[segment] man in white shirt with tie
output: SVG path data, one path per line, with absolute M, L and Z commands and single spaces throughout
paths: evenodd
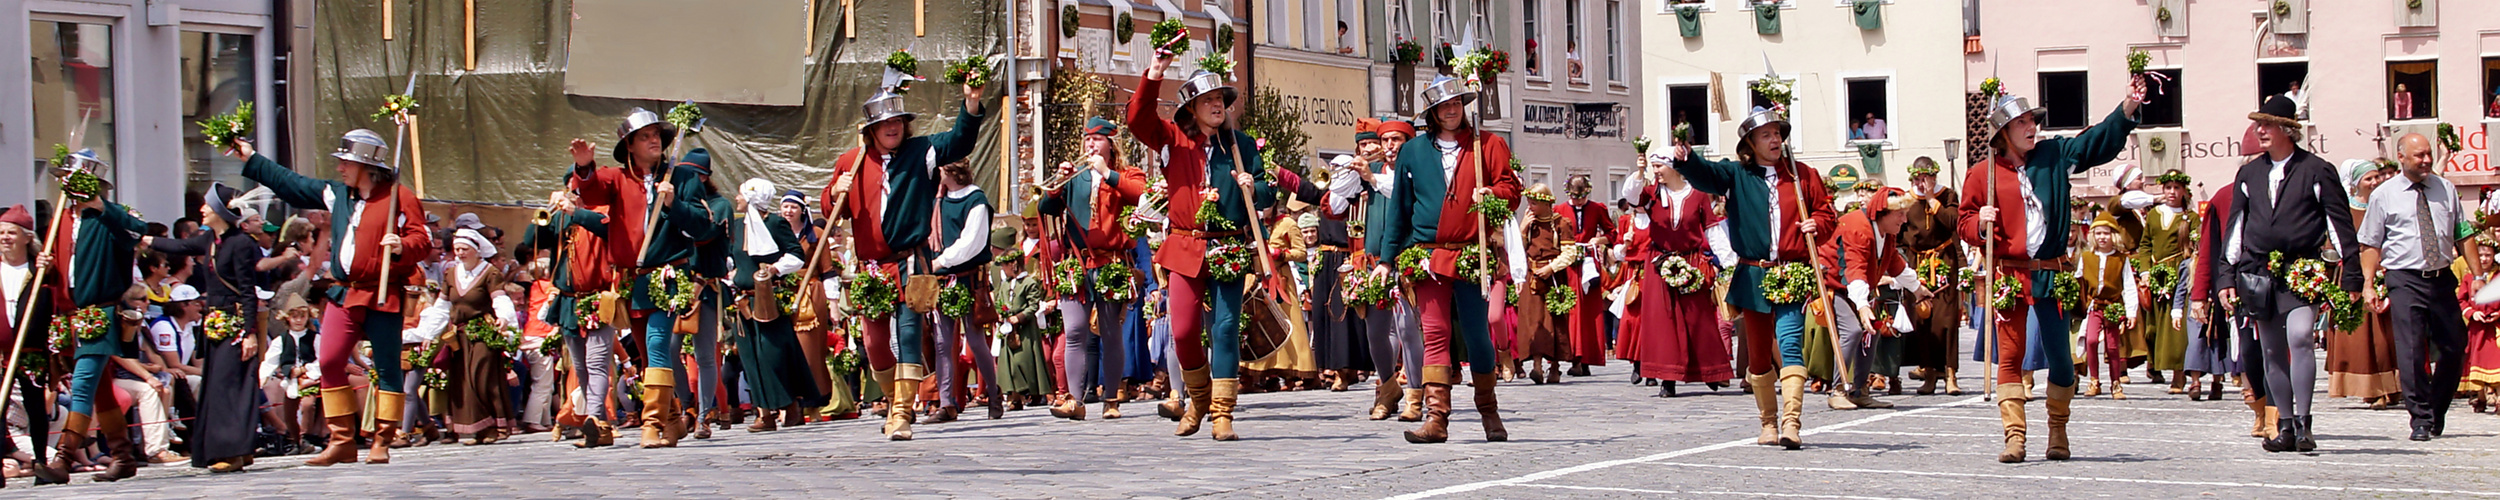
M 2389 179 L 2368 195 L 2370 203 L 2358 233 L 2365 269 L 2384 270 L 2384 292 L 2375 286 L 2364 291 L 2364 302 L 2372 311 L 2392 313 L 2398 369 L 2414 441 L 2427 441 L 2444 431 L 2445 416 L 2465 367 L 2462 356 L 2466 335 L 2457 294 L 2458 280 L 2450 266 L 2468 245 L 2459 245 L 2461 231 L 2457 229 L 2463 213 L 2453 183 L 2432 171 L 2436 155 L 2429 140 L 2418 133 L 2404 135 L 2398 143 L 2402 175 Z

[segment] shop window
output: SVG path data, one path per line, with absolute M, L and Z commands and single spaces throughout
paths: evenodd
M 1667 110 L 1672 121 L 1668 125 L 1671 132 L 1678 126 L 1686 126 L 1689 130 L 1688 143 L 1699 149 L 1712 144 L 1712 131 L 1717 120 L 1710 114 L 1709 87 L 1706 83 L 1687 85 L 1671 85 L 1667 87 Z
M 2299 118 L 2308 119 L 2308 95 L 2305 81 L 2308 74 L 2308 64 L 2304 62 L 2264 63 L 2258 65 L 2259 89 L 2258 104 L 2262 104 L 2266 98 L 2276 95 L 2282 95 L 2290 98 L 2299 104 Z
M 33 58 L 33 149 L 38 159 L 50 161 L 53 144 L 92 149 L 99 159 L 120 166 L 116 160 L 117 132 L 114 71 L 116 60 L 112 26 L 104 24 L 37 20 L 30 24 L 30 53 Z M 51 176 L 39 176 L 50 191 Z
M 249 35 L 197 32 L 185 32 L 181 35 L 182 51 L 182 80 L 184 143 L 188 192 L 206 192 L 211 182 L 221 182 L 244 190 L 253 185 L 241 175 L 242 163 L 207 145 L 197 123 L 216 115 L 232 113 L 244 103 L 254 101 L 256 85 L 254 38 Z M 255 115 L 267 115 L 268 110 L 256 110 Z
M 2386 88 L 2388 92 L 2387 106 L 2389 121 L 2437 118 L 2436 96 L 2437 70 L 2436 61 L 2426 60 L 2422 61 L 2391 61 L 2387 63 Z
M 1524 36 L 1523 45 L 1524 50 L 1521 58 L 1523 70 L 1528 77 L 1543 79 L 1541 33 L 1539 29 L 1540 7 L 1539 0 L 1522 0 L 1521 16 Z
M 2151 69 L 2149 73 L 2158 73 L 2167 76 L 2168 81 L 2159 84 L 2161 91 L 2147 96 L 2151 100 L 2140 108 L 2141 119 L 2139 126 L 2144 127 L 2178 127 L 2183 125 L 2183 97 L 2186 92 L 2181 69 Z
M 1850 79 L 1845 81 L 1847 119 L 1845 132 L 1849 141 L 1888 141 L 1893 136 L 1889 113 L 1890 89 L 1889 78 L 1872 78 Z
M 2088 90 L 2088 72 L 2082 71 L 2039 72 L 2039 91 L 2034 98 L 2037 105 L 2047 110 L 2041 124 L 2042 129 L 2079 129 L 2089 125 L 2092 118 L 2089 113 Z

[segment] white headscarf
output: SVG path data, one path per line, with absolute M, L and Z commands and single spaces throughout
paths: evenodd
M 488 259 L 496 256 L 496 248 L 485 236 L 473 229 L 459 229 L 454 232 L 453 245 L 468 245 L 475 250 L 481 259 Z
M 740 188 L 740 199 L 746 203 L 744 247 L 748 255 L 757 256 L 773 254 L 779 250 L 764 220 L 766 214 L 777 213 L 777 187 L 771 180 L 760 178 L 751 178 L 743 183 Z

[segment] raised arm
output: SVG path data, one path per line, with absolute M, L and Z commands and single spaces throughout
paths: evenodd
M 293 208 L 305 210 L 330 210 L 324 194 L 332 187 L 332 181 L 321 180 L 301 175 L 263 156 L 255 154 L 247 159 L 243 172 L 245 177 L 259 184 L 270 187 L 276 198 L 287 203 Z
M 2125 152 L 2130 135 L 2137 125 L 2136 121 L 2130 117 L 2126 106 L 2122 106 L 2096 124 L 2074 138 L 2060 141 L 2058 153 L 2075 159 L 2069 166 L 2073 173 L 2082 174 L 2091 168 L 2111 162 L 2120 154 Z

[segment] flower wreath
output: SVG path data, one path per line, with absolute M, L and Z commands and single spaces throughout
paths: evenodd
M 1811 298 L 1815 292 L 1817 278 L 1811 267 L 1802 263 L 1791 262 L 1767 269 L 1760 285 L 1763 298 L 1774 304 L 1796 304 L 1804 302 Z
M 245 327 L 245 322 L 243 317 L 237 314 L 231 314 L 223 310 L 212 310 L 206 316 L 202 325 L 203 334 L 211 341 L 222 342 L 234 339 L 242 333 Z
M 1668 257 L 1660 262 L 1659 272 L 1663 281 L 1675 292 L 1688 294 L 1697 292 L 1710 284 L 1702 271 L 1684 258 Z
M 1226 238 L 1215 241 L 1208 245 L 1204 265 L 1207 278 L 1217 281 L 1237 281 L 1253 272 L 1252 266 L 1256 256 L 1252 245 L 1240 238 Z

